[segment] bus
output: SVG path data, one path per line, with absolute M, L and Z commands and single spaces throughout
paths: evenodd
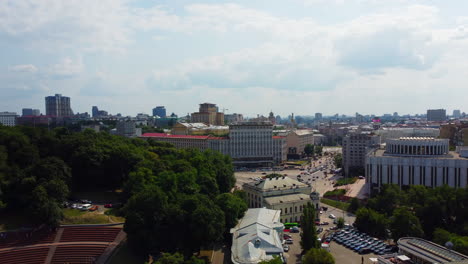
M 291 229 L 293 227 L 299 227 L 299 223 L 295 223 L 296 222 L 292 223 L 284 223 L 285 229 Z

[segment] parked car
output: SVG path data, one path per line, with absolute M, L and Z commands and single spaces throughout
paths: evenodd
M 113 204 L 111 203 L 107 203 L 109 204 L 105 204 L 104 207 L 107 208 L 113 208 Z
M 89 210 L 92 206 L 91 204 L 83 204 L 79 209 L 83 211 L 85 211 Z
M 293 240 L 290 238 L 288 239 L 286 239 L 285 243 L 288 244 L 293 244 Z
M 89 200 L 83 199 L 79 201 L 82 203 L 85 204 L 91 204 L 93 203 Z
M 323 228 L 321 227 L 317 229 L 317 234 L 320 234 L 323 230 Z
M 283 245 L 283 248 L 284 252 L 288 252 L 289 250 L 289 246 L 287 245 Z
M 336 219 L 336 216 L 332 214 L 331 215 L 330 213 L 329 218 L 334 219 Z
M 322 221 L 321 225 L 329 225 L 329 222 L 325 222 L 327 221 L 323 222 Z
M 287 234 L 283 234 L 283 239 L 287 239 L 292 238 L 292 236 Z
M 92 206 L 87 210 L 91 211 L 95 211 L 99 208 L 98 207 L 97 205 L 94 205 Z
M 299 233 L 300 231 L 298 227 L 297 226 L 293 226 L 295 227 L 291 227 L 293 228 L 289 231 L 292 233 Z

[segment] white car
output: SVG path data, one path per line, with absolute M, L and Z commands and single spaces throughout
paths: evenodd
M 330 213 L 329 218 L 334 219 L 336 218 L 336 216 L 332 214 L 331 215 Z
M 92 207 L 92 205 L 90 204 L 83 204 L 79 209 L 83 211 L 87 211 L 88 209 Z
M 289 246 L 287 245 L 283 245 L 283 248 L 284 252 L 288 252 L 289 250 Z

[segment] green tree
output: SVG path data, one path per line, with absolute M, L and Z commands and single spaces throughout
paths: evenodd
M 169 253 L 163 253 L 161 257 L 154 263 L 158 264 L 184 264 L 184 257 L 181 253 L 177 252 L 173 254 Z
M 313 204 L 307 203 L 303 209 L 303 213 L 301 217 L 302 232 L 301 233 L 301 246 L 304 251 L 306 251 L 312 248 L 319 248 L 320 244 L 317 238 L 316 226 L 315 225 L 316 213 Z
M 345 221 L 343 217 L 339 217 L 337 221 L 337 227 L 339 228 L 343 228 L 345 223 Z
M 454 233 L 449 232 L 446 230 L 439 228 L 437 228 L 434 232 L 434 242 L 439 244 L 445 247 L 445 243 L 450 242 L 453 244 L 453 249 L 463 254 L 468 254 L 468 236 L 461 236 Z
M 348 208 L 348 211 L 354 213 L 361 207 L 362 207 L 361 202 L 355 197 L 354 197 L 350 200 L 350 204 Z
M 333 257 L 327 250 L 315 248 L 311 248 L 302 258 L 302 263 L 305 264 L 334 264 L 335 262 L 334 258 Z
M 394 241 L 397 241 L 399 238 L 407 236 L 422 237 L 424 234 L 420 223 L 418 218 L 408 209 L 410 208 L 403 207 L 395 209 L 393 215 L 390 220 L 390 228 Z
M 307 144 L 304 148 L 304 153 L 309 157 L 313 155 L 314 153 L 314 145 L 310 144 Z
M 257 264 L 283 264 L 283 262 L 279 256 L 276 256 L 272 259 L 267 261 L 267 260 L 262 261 Z
M 224 193 L 216 196 L 216 204 L 223 210 L 225 217 L 225 221 L 227 230 L 235 226 L 239 218 L 243 216 L 248 207 L 246 202 L 240 198 L 230 193 Z
M 316 155 L 321 156 L 322 156 L 323 148 L 322 146 L 315 146 L 314 149 Z
M 356 215 L 355 225 L 359 230 L 367 233 L 373 236 L 382 238 L 386 236 L 387 222 L 385 215 L 379 213 L 371 209 L 365 208 L 361 208 L 357 210 Z
M 343 154 L 339 153 L 335 155 L 334 158 L 334 164 L 336 168 L 342 168 L 342 155 Z

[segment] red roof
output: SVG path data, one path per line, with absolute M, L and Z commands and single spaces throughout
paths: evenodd
M 147 137 L 166 138 L 178 138 L 197 139 L 207 139 L 211 136 L 201 136 L 183 135 L 173 135 L 162 133 L 146 133 L 141 136 L 142 137 Z
M 273 136 L 273 140 L 274 139 L 286 138 L 284 136 Z

